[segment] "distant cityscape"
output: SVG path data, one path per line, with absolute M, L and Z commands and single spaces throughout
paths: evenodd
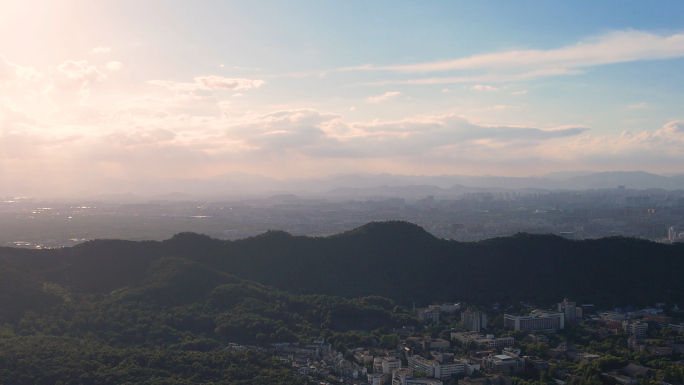
M 684 240 L 684 190 L 645 189 L 639 190 L 618 185 L 614 188 L 579 191 L 507 191 L 465 192 L 451 196 L 383 194 L 368 196 L 359 195 L 328 197 L 312 195 L 277 194 L 261 198 L 198 200 L 181 194 L 148 200 L 123 196 L 115 196 L 76 200 L 46 200 L 6 196 L 0 203 L 0 244 L 4 246 L 38 248 L 71 246 L 89 239 L 106 238 L 163 240 L 176 233 L 189 231 L 207 234 L 215 238 L 232 240 L 256 235 L 269 230 L 281 230 L 296 235 L 325 236 L 350 230 L 371 221 L 402 220 L 418 224 L 437 237 L 462 241 L 476 241 L 493 237 L 508 236 L 519 232 L 556 234 L 571 239 L 592 239 L 611 236 L 637 237 L 660 242 L 676 242 Z
M 579 382 L 588 366 L 581 363 L 599 362 L 603 372 L 598 376 L 602 383 L 637 384 L 644 380 L 660 379 L 658 383 L 669 384 L 661 371 L 631 361 L 634 356 L 643 361 L 658 359 L 661 367 L 683 363 L 679 359 L 684 351 L 684 341 L 678 339 L 684 329 L 681 317 L 684 313 L 677 307 L 666 309 L 663 302 L 652 308 L 640 309 L 629 307 L 600 311 L 592 304 L 578 304 L 566 298 L 553 309 L 538 309 L 530 304 L 503 308 L 496 303 L 489 310 L 496 319 L 488 322 L 486 312 L 459 303 L 436 305 L 412 309 L 421 324 L 393 330 L 397 346 L 388 346 L 336 347 L 320 339 L 307 344 L 293 343 L 273 343 L 269 348 L 231 344 L 226 350 L 257 350 L 280 357 L 291 365 L 296 376 L 304 376 L 321 384 L 422 385 L 464 384 L 469 385 L 513 385 L 522 378 L 531 379 L 539 378 L 558 385 Z M 626 343 L 622 349 L 603 352 L 597 341 L 622 341 Z M 594 342 L 584 346 L 579 342 L 587 339 Z M 677 314 L 680 319 L 665 314 Z

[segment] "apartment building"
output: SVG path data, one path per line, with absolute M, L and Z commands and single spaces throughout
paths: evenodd
M 463 327 L 468 330 L 477 332 L 481 331 L 487 327 L 487 317 L 485 313 L 481 311 L 472 310 L 468 309 L 468 310 L 461 312 L 461 322 Z
M 394 357 L 375 357 L 373 360 L 373 372 L 378 373 L 391 374 L 395 369 L 400 369 L 402 364 L 401 360 Z

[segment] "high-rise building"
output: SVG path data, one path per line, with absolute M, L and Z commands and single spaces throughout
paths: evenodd
M 478 332 L 486 328 L 487 324 L 487 318 L 485 313 L 481 311 L 477 311 L 469 309 L 462 312 L 461 315 L 461 321 L 462 325 L 466 330 Z
M 558 303 L 558 313 L 564 313 L 565 320 L 571 322 L 575 322 L 577 318 L 576 309 L 576 304 L 574 301 L 570 301 L 566 298 L 560 303 Z

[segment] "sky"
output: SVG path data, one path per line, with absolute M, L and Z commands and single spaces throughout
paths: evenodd
M 359 172 L 422 175 L 474 175 L 531 176 L 557 171 L 644 171 L 659 173 L 684 173 L 684 2 L 586 1 L 268 1 L 0 1 L 0 184 L 34 192 L 40 186 L 56 191 L 85 189 L 101 180 L 132 180 L 180 178 L 208 178 L 232 172 L 256 174 L 280 179 L 315 177 Z

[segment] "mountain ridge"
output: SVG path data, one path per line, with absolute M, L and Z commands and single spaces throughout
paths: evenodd
M 499 191 L 504 190 L 563 190 L 614 189 L 621 185 L 629 189 L 662 189 L 671 190 L 684 189 L 684 175 L 680 174 L 666 176 L 640 171 L 617 171 L 599 172 L 579 171 L 577 172 L 558 172 L 536 177 L 526 177 L 447 175 L 410 175 L 382 173 L 378 174 L 361 173 L 347 174 L 318 178 L 293 178 L 280 180 L 259 175 L 235 172 L 208 178 L 131 180 L 109 179 L 91 183 L 87 186 L 75 187 L 73 192 L 83 199 L 108 200 L 127 202 L 142 202 L 158 199 L 182 200 L 215 199 L 228 196 L 248 199 L 256 197 L 264 198 L 269 196 L 281 194 L 292 194 L 304 196 L 335 195 L 345 191 L 346 196 L 353 196 L 382 188 L 404 194 L 403 188 L 410 186 L 425 186 L 435 189 L 450 190 L 457 186 L 463 186 L 461 193 L 470 189 Z M 27 195 L 19 191 L 6 191 L 4 195 Z M 28 194 L 35 195 L 35 191 Z
M 217 272 L 256 282 L 295 294 L 340 296 L 350 298 L 378 295 L 406 304 L 414 302 L 426 304 L 435 301 L 462 301 L 481 303 L 532 301 L 544 306 L 566 296 L 605 306 L 636 304 L 645 306 L 656 302 L 683 303 L 684 283 L 677 277 L 684 268 L 684 244 L 667 245 L 631 238 L 615 237 L 596 240 L 572 241 L 553 235 L 537 235 L 521 233 L 512 236 L 467 243 L 436 238 L 417 225 L 399 221 L 369 223 L 353 230 L 327 237 L 296 236 L 280 231 L 270 231 L 257 236 L 233 241 L 224 241 L 193 233 L 180 233 L 165 241 L 142 241 L 96 240 L 65 249 L 21 251 L 9 248 L 0 249 L 0 261 L 11 261 L 15 270 L 79 291 L 91 293 L 107 293 L 122 287 L 139 285 L 151 267 L 161 259 L 171 257 L 198 263 Z

